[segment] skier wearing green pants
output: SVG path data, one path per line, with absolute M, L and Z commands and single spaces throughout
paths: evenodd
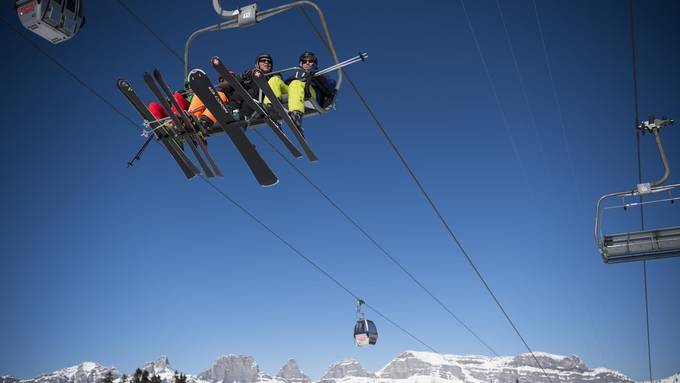
M 324 75 L 313 77 L 311 76 L 318 70 L 318 60 L 314 53 L 310 52 L 304 52 L 299 59 L 299 65 L 301 71 L 296 72 L 294 76 L 285 81 L 279 76 L 273 76 L 269 78 L 268 83 L 279 100 L 283 94 L 288 94 L 288 109 L 291 117 L 303 135 L 302 124 L 302 117 L 304 114 L 304 101 L 306 97 L 314 97 L 323 108 L 331 103 L 335 94 L 335 81 Z M 306 81 L 313 81 L 308 88 L 308 93 L 305 95 L 305 89 Z M 265 97 L 264 101 L 265 105 L 272 103 L 269 99 Z

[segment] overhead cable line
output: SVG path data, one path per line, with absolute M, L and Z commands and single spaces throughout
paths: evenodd
M 506 39 L 511 53 L 516 74 L 519 80 L 522 96 L 530 118 L 529 119 L 530 124 L 533 129 L 539 144 L 539 149 L 542 157 L 545 161 L 545 155 L 541 138 L 538 129 L 534 113 L 530 105 L 524 79 L 519 68 L 519 65 L 515 51 L 506 22 L 504 13 L 500 4 L 500 0 L 496 0 L 496 4 L 499 12 Z M 592 310 L 588 309 L 591 328 L 594 330 Z M 601 342 L 599 337 L 596 337 L 602 359 L 604 359 Z
M 22 34 L 17 28 L 5 20 L 4 18 L 0 17 L 0 20 L 9 28 L 33 46 L 37 50 L 65 72 L 72 78 L 79 83 L 113 110 L 121 116 L 140 130 L 143 130 L 130 118 L 93 88 L 91 87 L 70 70 L 53 57 L 39 46 L 36 42 Z
M 255 133 L 262 139 L 287 163 L 333 207 L 352 225 L 392 262 L 399 268 L 417 285 L 424 291 L 468 332 L 491 352 L 496 356 L 500 356 L 497 352 L 465 323 L 446 305 L 438 298 L 421 282 L 381 245 L 362 227 L 317 185 L 284 154 L 260 132 L 254 128 Z M 158 34 L 153 31 L 147 24 L 144 24 L 149 31 L 160 41 L 162 42 Z M 141 21 L 141 18 L 130 9 L 125 7 L 135 18 Z M 181 61 L 183 60 L 168 46 L 164 44 L 168 50 L 172 53 Z M 117 0 L 124 6 L 121 0 Z
M 639 94 L 637 76 L 637 57 L 635 37 L 634 8 L 634 0 L 629 0 L 630 16 L 631 57 L 632 63 L 632 73 L 634 100 L 635 116 L 636 148 L 638 184 L 642 184 L 641 150 L 640 141 L 640 131 L 638 128 L 640 122 L 639 117 Z M 653 383 L 652 371 L 651 346 L 648 295 L 647 272 L 647 260 L 643 260 L 643 273 L 644 295 L 646 322 L 647 347 L 648 359 L 649 381 Z M 641 231 L 645 230 L 643 203 L 643 197 L 640 193 L 639 197 L 640 207 L 640 217 Z
M 305 174 L 296 166 L 268 140 L 259 132 L 257 132 L 264 141 L 302 177 L 314 188 L 318 191 L 321 196 L 332 206 L 352 225 L 360 232 L 379 250 L 391 261 L 398 267 L 417 285 L 424 291 L 451 316 L 483 345 L 496 356 L 500 355 L 466 324 L 450 309 L 425 286 L 379 243 L 363 228 L 336 203 L 318 186 Z
M 315 263 L 263 222 L 207 179 L 201 175 L 201 178 L 222 196 L 260 225 L 291 249 L 298 255 L 351 296 L 356 300 L 360 298 L 340 282 L 329 273 Z M 58 61 L 31 41 L 4 19 L 0 17 L 2 22 L 23 38 L 30 42 L 33 46 L 67 73 L 116 112 L 122 116 L 134 126 L 139 129 L 136 123 L 129 118 L 75 74 L 67 69 Z M 437 353 L 439 352 L 433 348 L 409 331 L 368 303 L 364 302 L 364 305 L 391 324 L 431 351 Z
M 576 176 L 576 172 L 574 163 L 568 141 L 562 108 L 558 95 L 552 71 L 549 57 L 537 6 L 535 0 L 532 0 L 539 32 L 540 39 L 548 72 L 549 78 L 551 84 L 553 97 L 557 107 L 561 130 L 568 162 L 570 167 L 574 184 L 577 190 L 577 197 L 580 202 L 581 198 L 580 187 Z
M 542 141 L 538 129 L 534 113 L 530 105 L 523 76 L 522 76 L 512 41 L 506 24 L 505 17 L 500 4 L 500 0 L 496 0 L 496 4 L 500 15 L 505 35 L 512 57 L 515 71 L 517 75 L 520 85 L 520 87 L 524 102 L 529 114 L 529 123 L 534 132 L 539 145 L 539 150 L 543 159 L 545 160 L 545 154 Z
M 230 197 L 222 190 L 216 186 L 210 181 L 203 176 L 200 177 L 204 181 L 227 200 L 249 217 L 260 225 L 278 239 L 296 254 L 329 279 L 356 300 L 360 300 L 359 296 L 353 292 L 329 273 L 313 261 L 262 221 L 249 211 Z M 369 304 L 364 301 L 364 304 L 381 317 L 433 352 L 438 353 L 436 350 L 410 332 L 399 325 L 394 321 Z
M 200 177 L 222 196 L 247 215 L 252 219 L 263 227 L 293 251 L 325 276 L 354 298 L 356 301 L 360 298 L 325 270 L 319 266 L 273 230 L 267 225 L 253 214 L 204 177 Z M 130 121 L 133 126 L 138 127 L 135 123 L 116 108 L 76 75 L 69 71 L 54 58 L 41 49 L 34 45 L 38 49 L 62 69 L 63 69 L 87 89 L 100 98 L 109 106 L 123 117 Z M 402 331 L 427 348 L 436 353 L 436 350 L 381 312 L 377 308 L 367 303 L 363 303 L 381 317 Z M 2 18 L 0 18 L 5 24 L 11 27 L 18 34 L 22 37 L 28 39 L 15 28 L 14 28 Z
M 497 89 L 492 77 L 487 63 L 482 51 L 470 18 L 463 0 L 459 0 L 461 5 L 470 31 L 478 54 L 482 63 L 483 69 L 492 91 L 492 93 L 504 127 L 512 148 L 513 152 L 521 170 L 527 186 L 529 185 L 529 177 L 521 157 L 513 135 L 510 128 L 506 113 L 501 104 Z M 532 192 L 531 188 L 528 189 Z
M 466 259 L 507 320 L 532 356 L 534 360 L 543 372 L 549 382 L 552 383 L 552 381 L 540 362 L 513 322 L 472 260 L 465 250 L 461 243 L 455 235 L 445 219 L 407 162 L 367 102 L 356 85 L 346 71 L 343 71 L 346 78 L 366 109 L 373 119 L 376 125 L 385 138 L 419 189 L 438 218 L 449 234 L 449 235 Z M 302 11 L 311 27 L 313 28 L 319 38 L 325 42 L 320 32 L 313 22 L 306 13 Z
M 181 62 L 183 63 L 183 61 L 179 54 L 174 50 L 157 34 L 155 32 L 150 26 L 121 0 L 116 0 L 129 14 L 145 27 L 145 29 L 149 32 L 166 48 Z

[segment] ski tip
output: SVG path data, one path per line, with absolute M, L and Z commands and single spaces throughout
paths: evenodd
M 118 78 L 117 81 L 117 85 L 119 88 L 124 87 L 126 88 L 131 86 L 130 85 L 129 83 L 126 79 L 122 78 Z
M 161 75 L 161 74 L 159 70 L 158 69 L 154 69 L 153 74 L 155 75 L 153 76 L 160 77 Z
M 275 178 L 268 180 L 263 181 L 265 182 L 260 182 L 260 185 L 263 187 L 267 188 L 275 186 L 279 181 L 279 179 L 275 177 Z
M 215 66 L 220 65 L 221 63 L 221 59 L 217 56 L 213 56 L 211 60 L 212 65 Z

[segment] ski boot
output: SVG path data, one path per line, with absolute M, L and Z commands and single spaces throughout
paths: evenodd
M 302 127 L 302 122 L 303 112 L 302 112 L 296 110 L 289 112 L 289 114 L 293 122 L 295 123 L 296 127 L 302 136 L 303 137 L 305 137 L 303 128 Z

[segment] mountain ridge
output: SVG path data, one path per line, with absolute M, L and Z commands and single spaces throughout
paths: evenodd
M 552 380 L 562 383 L 635 383 L 632 379 L 618 371 L 602 367 L 589 368 L 581 358 L 575 355 L 565 356 L 539 352 L 509 356 L 490 357 L 478 355 L 455 355 L 418 351 L 403 351 L 376 373 L 367 371 L 355 359 L 347 359 L 329 365 L 324 375 L 316 382 L 303 373 L 295 359 L 288 359 L 275 376 L 262 372 L 253 356 L 229 354 L 216 358 L 210 368 L 198 374 L 186 374 L 187 383 L 369 383 L 373 382 L 388 383 L 480 383 L 484 382 L 505 383 L 536 383 L 545 381 L 544 370 Z M 105 366 L 92 362 L 84 362 L 78 365 L 40 375 L 31 379 L 20 379 L 9 376 L 0 376 L 0 383 L 101 383 L 106 375 L 110 373 L 114 383 L 125 383 L 122 379 L 123 374 L 113 366 Z M 173 383 L 173 377 L 180 372 L 172 368 L 168 356 L 161 356 L 155 360 L 144 364 L 142 370 L 159 377 L 162 383 Z M 680 372 L 669 377 L 653 381 L 657 383 L 679 383 Z M 131 383 L 130 372 L 126 383 Z M 534 357 L 541 363 L 540 368 Z

